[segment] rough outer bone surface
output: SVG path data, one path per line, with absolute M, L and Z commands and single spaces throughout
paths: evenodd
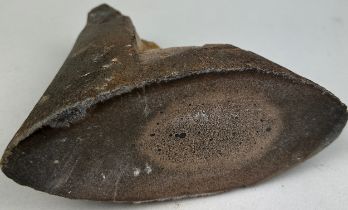
M 81 33 L 67 59 L 47 90 L 9 144 L 2 158 L 2 171 L 16 182 L 48 193 L 70 198 L 123 202 L 143 202 L 206 195 L 254 184 L 303 161 L 324 148 L 338 136 L 347 121 L 347 110 L 345 105 L 331 93 L 318 85 L 260 56 L 231 45 L 205 45 L 201 47 L 185 47 L 161 49 L 154 43 L 139 39 L 130 19 L 106 5 L 102 5 L 89 12 L 88 23 Z

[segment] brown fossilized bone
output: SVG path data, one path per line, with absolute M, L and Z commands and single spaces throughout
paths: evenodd
M 342 130 L 347 120 L 346 106 L 332 94 L 318 85 L 260 56 L 230 45 L 207 45 L 200 47 L 187 47 L 160 49 L 153 43 L 139 39 L 130 19 L 106 5 L 102 5 L 89 12 L 87 25 L 80 35 L 71 53 L 51 84 L 8 146 L 2 159 L 2 169 L 5 174 L 20 184 L 53 194 L 70 198 L 124 202 L 141 202 L 203 195 L 220 192 L 256 183 L 305 160 L 332 142 Z

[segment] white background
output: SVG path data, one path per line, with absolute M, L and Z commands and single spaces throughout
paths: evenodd
M 168 1 L 160 0 L 125 0 L 123 1 L 105 1 L 131 17 L 140 36 L 146 39 L 155 41 L 162 47 L 189 45 L 202 45 L 206 43 L 229 43 L 253 51 L 306 77 L 322 85 L 339 97 L 344 102 L 348 104 L 348 0 L 264 0 L 260 1 L 232 0 L 221 1 L 183 0 Z M 61 0 L 57 1 L 41 0 L 22 1 L 16 0 L 7 1 L 0 0 L 0 151 L 4 150 L 7 144 L 25 119 L 59 69 L 69 52 L 76 38 L 86 22 L 86 15 L 89 10 L 103 2 L 88 0 L 83 1 Z M 110 203 L 71 200 L 53 196 L 18 185 L 0 173 L 0 209 L 9 210 L 26 209 L 45 210 L 66 209 L 64 210 L 115 209 L 260 209 L 348 209 L 348 129 L 346 128 L 338 139 L 322 152 L 304 163 L 266 182 L 250 187 L 214 196 L 169 202 L 140 205 L 117 205 Z

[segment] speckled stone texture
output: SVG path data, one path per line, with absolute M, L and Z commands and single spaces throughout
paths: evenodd
M 201 47 L 186 47 L 161 49 L 154 43 L 139 39 L 129 18 L 106 5 L 102 5 L 89 12 L 88 23 L 78 38 L 72 51 L 53 81 L 6 149 L 1 162 L 3 172 L 14 181 L 41 191 L 70 198 L 123 202 L 144 202 L 207 195 L 253 184 L 266 179 L 305 160 L 328 145 L 339 135 L 347 120 L 347 108 L 333 94 L 316 84 L 260 56 L 230 45 L 205 45 Z

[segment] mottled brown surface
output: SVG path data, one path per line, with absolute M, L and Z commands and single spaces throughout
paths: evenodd
M 122 202 L 137 202 L 170 199 L 216 193 L 256 183 L 305 160 L 329 144 L 339 135 L 347 120 L 347 107 L 328 91 L 314 83 L 293 73 L 288 70 L 257 55 L 230 45 L 206 45 L 202 47 L 188 47 L 161 49 L 154 43 L 140 40 L 129 18 L 103 4 L 89 12 L 87 25 L 80 35 L 71 53 L 53 81 L 9 145 L 2 159 L 2 169 L 6 175 L 20 184 L 63 197 Z

